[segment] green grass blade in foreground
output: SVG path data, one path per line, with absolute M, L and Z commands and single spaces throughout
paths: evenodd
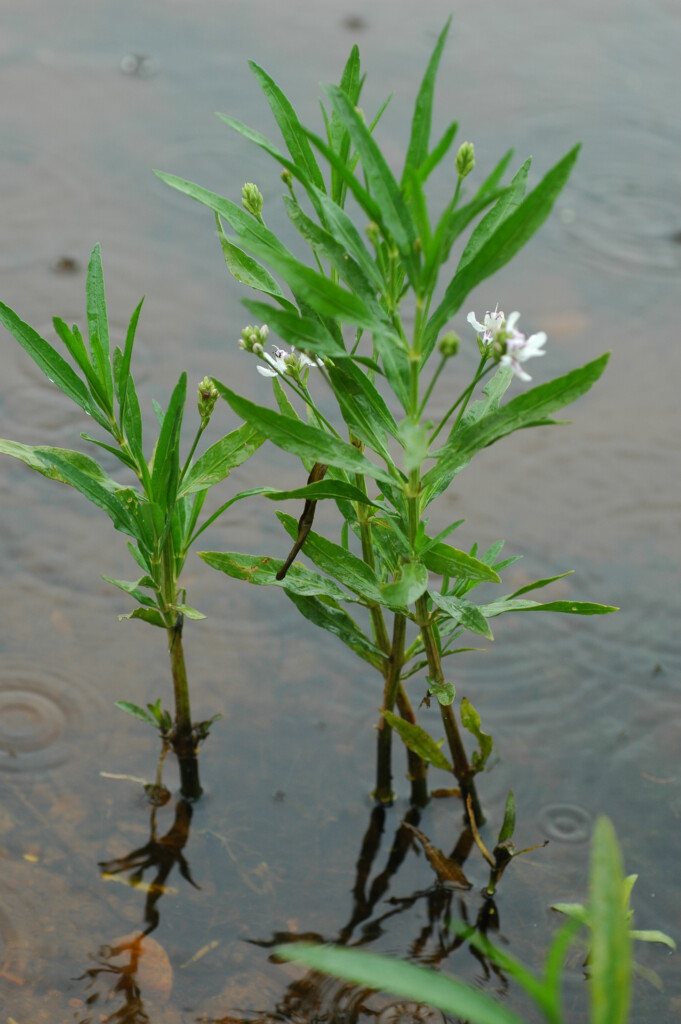
M 516 430 L 545 422 L 550 414 L 574 401 L 589 390 L 602 374 L 609 357 L 607 353 L 597 359 L 563 376 L 535 387 L 517 396 L 505 405 L 472 424 L 460 426 L 439 451 L 439 462 L 423 477 L 423 486 L 428 492 L 427 501 L 440 492 L 437 488 L 441 478 L 451 478 L 457 470 L 465 465 L 475 453 Z
M 493 274 L 511 260 L 541 226 L 547 218 L 557 197 L 563 188 L 576 161 L 581 146 L 577 145 L 550 171 L 509 217 L 505 219 L 480 248 L 472 259 L 456 273 L 449 285 L 441 302 L 429 320 L 426 331 L 426 347 L 432 347 L 441 329 L 459 309 L 467 296 L 477 284 Z
M 436 77 L 441 57 L 452 19 L 450 15 L 437 41 L 425 73 L 416 99 L 411 128 L 411 133 L 402 182 L 404 187 L 409 169 L 419 170 L 428 156 L 428 151 L 432 117 L 432 110 Z
M 624 875 L 621 854 L 612 824 L 606 817 L 597 819 L 592 840 L 589 898 L 589 920 L 591 931 L 589 960 L 591 1007 L 591 1024 L 627 1024 L 631 990 L 632 959 Z
M 319 429 L 251 402 L 232 391 L 216 380 L 215 385 L 221 395 L 237 413 L 277 446 L 295 455 L 354 473 L 358 473 L 388 482 L 393 480 L 389 473 L 369 461 L 354 446 Z
M 336 636 L 359 657 L 379 671 L 383 671 L 385 659 L 381 651 L 363 632 L 347 612 L 335 601 L 329 597 L 304 596 L 286 589 L 286 594 L 306 619 Z
M 313 969 L 340 977 L 355 984 L 391 993 L 438 1008 L 444 1012 L 469 1021 L 473 1024 L 525 1024 L 523 1020 L 503 1005 L 460 981 L 416 964 L 344 948 L 296 944 L 277 947 L 275 953 L 283 959 L 300 962 Z

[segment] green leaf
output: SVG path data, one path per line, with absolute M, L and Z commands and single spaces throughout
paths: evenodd
M 529 592 L 533 590 L 541 588 L 567 576 L 573 574 L 574 570 L 571 570 L 552 577 L 541 579 L 525 585 L 512 593 L 510 596 L 511 599 L 519 597 L 521 594 Z
M 421 165 L 418 171 L 419 177 L 424 184 L 433 171 L 446 155 L 449 151 L 453 142 L 459 127 L 458 122 L 455 121 L 450 123 L 439 141 Z
M 581 146 L 577 145 L 552 169 L 514 211 L 502 222 L 465 266 L 458 270 L 448 287 L 442 300 L 428 322 L 426 330 L 426 346 L 433 344 L 432 340 L 460 308 L 466 297 L 475 286 L 501 268 L 519 251 L 546 220 L 558 195 L 563 188 L 576 161 Z
M 54 467 L 56 474 L 45 473 L 74 487 L 94 504 L 107 512 L 111 518 L 115 528 L 139 540 L 140 534 L 136 523 L 119 498 L 118 492 L 112 493 L 101 481 L 101 477 L 93 475 L 84 470 L 82 464 L 77 460 L 70 458 L 72 453 L 62 451 L 58 449 L 41 449 L 38 455 L 48 467 Z
M 174 606 L 175 611 L 192 620 L 199 620 L 206 619 L 206 615 L 200 612 L 191 606 L 184 604 L 181 604 Z
M 510 595 L 488 604 L 479 606 L 480 613 L 486 618 L 491 618 L 507 612 L 517 612 L 538 611 L 585 615 L 596 615 L 607 614 L 620 610 L 616 607 L 597 603 L 577 601 L 556 601 L 545 603 L 538 603 L 533 601 L 514 598 Z
M 289 217 L 296 228 L 315 253 L 326 259 L 352 291 L 371 309 L 377 321 L 384 319 L 384 314 L 376 298 L 377 288 L 366 275 L 363 269 L 336 238 L 309 218 L 297 203 L 290 196 L 285 196 L 284 201 Z
M 425 566 L 418 562 L 408 562 L 401 567 L 401 578 L 391 583 L 381 585 L 381 602 L 391 607 L 398 607 L 407 606 L 413 603 L 426 591 L 428 584 L 428 572 Z
M 348 595 L 331 580 L 312 571 L 297 563 L 292 564 L 283 580 L 276 580 L 276 574 L 284 565 L 284 560 L 231 552 L 205 552 L 198 552 L 200 558 L 211 567 L 223 572 L 230 577 L 258 585 L 275 586 L 293 593 L 305 596 L 326 596 L 336 600 L 349 600 Z
M 498 846 L 512 839 L 515 830 L 516 818 L 516 812 L 514 794 L 511 789 L 508 794 L 505 806 L 505 810 L 504 817 L 497 841 Z
M 319 319 L 299 315 L 297 311 L 280 310 L 259 301 L 245 299 L 241 302 L 252 313 L 285 341 L 303 351 L 307 351 L 319 356 L 330 356 L 335 360 L 351 358 L 349 354 L 339 346 L 334 337 Z
M 368 250 L 359 232 L 350 218 L 339 205 L 323 193 L 319 192 L 317 196 L 318 207 L 329 232 L 347 251 L 357 262 L 367 280 L 371 282 L 374 287 L 374 292 L 382 293 L 386 287 L 383 278 Z
M 139 607 L 127 614 L 118 616 L 119 621 L 126 620 L 139 619 L 149 623 L 160 628 L 167 629 L 167 624 L 158 610 L 146 607 Z
M 435 591 L 429 591 L 429 595 L 433 601 L 446 615 L 472 632 L 486 636 L 489 640 L 493 640 L 493 636 L 482 610 L 476 605 L 466 599 L 443 595 Z
M 445 706 L 449 706 L 454 702 L 456 695 L 456 690 L 454 684 L 450 682 L 440 683 L 438 680 L 428 679 L 429 684 L 428 689 L 428 693 L 436 697 L 440 705 Z
M 483 770 L 493 748 L 493 738 L 482 730 L 480 716 L 468 699 L 464 697 L 461 702 L 461 718 L 463 726 L 477 739 L 479 746 L 479 753 L 474 751 L 472 759 L 472 767 L 475 772 L 479 772 Z
M 85 385 L 68 362 L 46 341 L 32 328 L 18 317 L 14 311 L 0 302 L 0 321 L 13 335 L 17 341 L 31 357 L 40 369 L 57 387 L 80 407 L 102 425 L 107 422 L 93 401 Z
M 109 477 L 100 465 L 88 455 L 80 452 L 48 446 L 31 446 L 0 438 L 0 453 L 8 455 L 21 461 L 30 468 L 49 478 L 67 484 L 71 484 L 71 480 L 65 478 L 54 463 L 48 460 L 54 455 L 62 459 L 100 485 L 112 494 L 119 490 L 121 485 Z
M 294 310 L 294 306 L 285 296 L 277 282 L 267 270 L 254 259 L 239 248 L 226 236 L 219 215 L 216 214 L 217 227 L 226 266 L 233 277 L 240 283 L 271 296 L 276 299 L 286 308 Z
M 117 366 L 114 359 L 114 380 L 119 406 L 119 417 L 122 424 L 124 420 L 128 395 L 128 388 L 131 380 L 130 373 L 130 367 L 136 331 L 139 318 L 144 300 L 143 298 L 133 312 L 127 329 L 125 347 L 120 361 Z
M 108 402 L 108 411 L 113 414 L 113 382 L 110 358 L 109 330 L 100 247 L 98 243 L 93 249 L 89 260 L 86 283 L 87 317 L 92 365 L 104 389 Z
M 261 433 L 279 447 L 302 458 L 308 457 L 318 462 L 354 473 L 358 473 L 391 483 L 392 477 L 386 471 L 373 464 L 352 445 L 317 428 L 253 403 L 237 394 L 215 380 L 215 385 L 222 396 L 239 416 L 251 424 Z
M 181 427 L 187 388 L 187 374 L 183 371 L 174 389 L 163 422 L 153 456 L 153 467 L 151 481 L 153 498 L 163 508 L 170 509 L 175 500 L 179 474 L 179 448 Z
M 345 481 L 326 478 L 320 481 L 291 490 L 284 491 L 272 490 L 263 490 L 263 495 L 270 500 L 287 500 L 292 499 L 309 500 L 338 499 L 356 502 L 376 507 L 382 507 L 373 501 L 358 487 Z
M 419 965 L 366 952 L 336 947 L 307 945 L 303 942 L 275 947 L 275 954 L 282 959 L 301 962 L 316 970 L 340 977 L 363 987 L 386 991 L 429 1006 L 433 1006 L 458 1019 L 464 1019 L 473 1024 L 524 1024 L 523 1020 L 501 1003 L 455 978 Z
M 589 963 L 590 970 L 591 1024 L 626 1024 L 630 1004 L 632 967 L 631 946 L 624 894 L 624 878 L 621 854 L 612 824 L 606 817 L 599 817 L 596 823 L 592 839 L 588 912 L 591 931 Z
M 659 943 L 663 944 L 676 951 L 676 943 L 671 937 L 658 930 L 643 930 L 633 929 L 629 933 L 632 940 Z
M 505 405 L 475 422 L 466 426 L 462 425 L 452 434 L 445 445 L 436 453 L 439 457 L 438 464 L 425 474 L 422 483 L 430 495 L 438 492 L 437 487 L 443 478 L 451 478 L 458 469 L 466 465 L 475 453 L 514 431 L 546 421 L 547 416 L 575 400 L 589 390 L 603 373 L 609 357 L 607 353 L 599 358 L 561 377 L 535 387 L 517 396 Z
M 291 103 L 274 81 L 264 70 L 251 60 L 248 65 L 261 86 L 282 134 L 284 141 L 295 164 L 312 183 L 321 190 L 325 189 L 323 177 L 299 120 Z
M 525 194 L 531 159 L 528 159 L 517 172 L 511 181 L 510 185 L 503 193 L 492 208 L 485 216 L 472 233 L 459 261 L 457 272 L 461 270 L 470 262 L 485 243 L 494 233 L 500 224 L 518 208 Z M 489 191 L 485 189 L 482 195 L 489 195 Z
M 436 768 L 452 772 L 452 766 L 436 741 L 421 727 L 415 724 L 408 722 L 391 712 L 383 709 L 381 713 L 388 723 L 399 735 L 407 747 Z
M 439 542 L 430 546 L 422 556 L 424 564 L 430 571 L 442 576 L 452 578 L 496 582 L 501 582 L 500 578 L 493 567 L 465 552 L 444 543 Z
M 325 91 L 342 124 L 346 127 L 359 154 L 370 189 L 377 202 L 382 214 L 381 221 L 388 228 L 408 268 L 414 264 L 414 244 L 416 233 L 410 214 L 397 183 L 375 140 L 347 96 L 337 87 L 330 85 L 325 87 Z
M 246 423 L 222 438 L 207 449 L 194 464 L 181 482 L 178 492 L 178 496 L 190 494 L 211 487 L 225 479 L 233 469 L 243 464 L 264 442 L 265 438 L 250 424 Z
M 141 707 L 131 702 L 121 700 L 115 702 L 115 706 L 121 710 L 151 725 L 155 725 L 154 719 Z
M 310 530 L 301 550 L 323 571 L 370 603 L 380 603 L 383 599 L 379 582 L 373 570 L 362 560 L 343 547 Z M 298 522 L 291 516 L 278 510 L 277 517 L 293 541 L 298 537 Z
M 103 574 L 101 578 L 133 597 L 142 605 L 149 607 L 157 608 L 157 603 L 150 595 L 145 593 L 141 588 L 142 586 L 156 589 L 153 579 L 151 577 L 145 576 L 139 580 L 134 582 L 116 579 L 107 576 Z
M 339 405 L 342 416 L 353 434 L 384 459 L 388 464 L 392 464 L 392 458 L 386 442 L 386 432 L 393 437 L 398 437 L 399 431 L 394 419 L 382 397 L 365 373 L 350 361 L 346 360 L 341 365 L 327 367 L 330 382 Z
M 335 601 L 329 597 L 318 597 L 306 596 L 286 590 L 287 595 L 306 619 L 336 636 L 351 650 L 375 669 L 382 671 L 385 659 L 382 653 L 363 632 L 347 612 Z
M 451 14 L 440 34 L 423 78 L 416 100 L 412 119 L 411 134 L 402 181 L 404 186 L 408 169 L 419 170 L 427 157 L 430 135 L 435 82 L 442 53 L 452 19 Z

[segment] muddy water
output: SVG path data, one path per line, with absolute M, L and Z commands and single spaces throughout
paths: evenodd
M 168 699 L 165 640 L 140 624 L 116 622 L 130 606 L 98 576 L 130 575 L 123 540 L 77 496 L 5 460 L 0 467 L 0 561 L 3 577 L 0 680 L 0 995 L 4 1019 L 18 1022 L 294 1020 L 432 1020 L 434 1013 L 269 963 L 273 940 L 302 933 L 438 962 L 526 1010 L 518 992 L 454 942 L 445 920 L 480 913 L 483 864 L 470 855 L 470 893 L 439 893 L 427 863 L 396 833 L 408 793 L 398 765 L 400 800 L 382 822 L 372 818 L 369 798 L 377 690 L 342 648 L 297 619 L 282 595 L 229 584 L 194 560 L 186 573 L 191 602 L 210 616 L 185 631 L 196 716 L 224 713 L 201 761 L 207 795 L 192 815 L 174 801 L 152 813 L 134 780 L 153 777 L 153 747 L 145 729 L 112 709 L 114 699 Z M 620 605 L 618 616 L 591 622 L 524 616 L 497 621 L 496 644 L 486 655 L 464 655 L 454 671 L 459 692 L 471 696 L 498 742 L 497 760 L 480 787 L 491 817 L 499 817 L 508 788 L 515 790 L 522 846 L 550 838 L 550 845 L 511 866 L 498 901 L 499 931 L 512 952 L 536 965 L 555 922 L 548 903 L 583 898 L 589 833 L 596 815 L 609 813 L 621 837 L 628 870 L 641 875 L 634 896 L 638 925 L 681 934 L 676 842 L 681 814 L 679 670 L 678 279 L 681 270 L 678 88 L 679 12 L 671 2 L 478 2 L 459 3 L 436 102 L 439 125 L 457 115 L 484 171 L 511 144 L 542 173 L 578 139 L 585 141 L 580 163 L 551 220 L 519 259 L 470 298 L 470 308 L 521 309 L 526 329 L 546 329 L 551 344 L 535 375 L 541 381 L 612 349 L 612 363 L 601 383 L 574 410 L 572 427 L 518 434 L 476 460 L 441 504 L 439 520 L 466 517 L 459 544 L 508 538 L 509 552 L 524 556 L 508 573 L 510 586 L 573 568 L 554 593 Z M 142 402 L 164 401 L 182 368 L 196 381 L 208 372 L 264 399 L 263 383 L 234 345 L 243 319 L 237 289 L 224 274 L 209 214 L 162 187 L 150 170 L 159 166 L 237 198 L 242 181 L 256 180 L 264 192 L 270 227 L 285 229 L 278 176 L 266 160 L 213 118 L 218 109 L 272 134 L 268 109 L 249 80 L 247 56 L 264 65 L 295 101 L 301 119 L 317 123 L 317 83 L 338 76 L 351 42 L 359 41 L 368 73 L 366 109 L 395 94 L 380 136 L 397 163 L 405 143 L 405 117 L 448 4 L 261 2 L 0 2 L 0 202 L 2 299 L 48 334 L 52 314 L 83 322 L 84 268 L 93 242 L 102 243 L 113 331 L 121 333 L 141 294 L 147 294 L 135 364 Z M 85 424 L 7 335 L 2 340 L 0 436 L 75 448 Z M 280 553 L 286 548 L 268 505 L 242 503 L 210 534 L 210 548 Z M 678 965 L 665 950 L 645 946 L 637 958 L 661 975 L 662 992 L 638 979 L 634 1021 L 675 1021 L 681 1007 Z M 457 840 L 459 807 L 439 800 L 424 812 L 419 825 L 442 849 Z M 257 462 L 270 481 L 289 485 L 296 467 L 270 449 Z M 585 998 L 578 955 L 567 972 L 566 1001 L 576 1021 Z M 250 485 L 249 466 L 234 473 L 233 488 Z M 446 199 L 442 180 L 432 191 L 433 203 Z

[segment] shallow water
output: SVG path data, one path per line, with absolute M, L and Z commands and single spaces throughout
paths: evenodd
M 369 803 L 378 689 L 344 650 L 298 619 L 281 594 L 232 584 L 193 559 L 185 579 L 191 602 L 210 616 L 184 631 L 196 717 L 224 713 L 204 751 L 201 777 L 208 793 L 191 815 L 174 801 L 152 814 L 133 778 L 152 779 L 154 748 L 145 728 L 113 710 L 114 699 L 167 700 L 169 678 L 162 635 L 115 619 L 130 605 L 98 575 L 130 575 L 123 539 L 77 495 L 5 459 L 0 465 L 0 561 L 4 581 L 0 673 L 0 998 L 5 1017 L 18 1023 L 122 1021 L 332 1020 L 435 1021 L 440 1015 L 269 962 L 271 943 L 294 934 L 339 939 L 439 963 L 525 1010 L 521 995 L 453 941 L 447 915 L 476 920 L 486 875 L 480 858 L 469 857 L 470 892 L 439 893 L 424 857 L 397 832 L 408 792 L 397 761 L 398 804 L 378 822 Z M 463 655 L 455 671 L 458 692 L 470 695 L 498 743 L 497 759 L 480 788 L 491 818 L 498 820 L 509 787 L 517 794 L 519 843 L 551 842 L 508 868 L 498 900 L 499 929 L 511 952 L 537 965 L 556 921 L 549 903 L 584 898 L 590 828 L 598 813 L 612 816 L 629 870 L 641 876 L 634 892 L 637 925 L 681 935 L 676 845 L 681 809 L 678 611 L 678 306 L 681 141 L 677 96 L 681 18 L 675 4 L 649 1 L 467 3 L 458 5 L 440 77 L 436 127 L 457 116 L 484 172 L 509 145 L 535 157 L 535 180 L 580 138 L 585 143 L 579 164 L 549 223 L 516 261 L 470 297 L 470 308 L 520 308 L 526 330 L 546 329 L 550 343 L 535 376 L 541 381 L 612 349 L 605 378 L 573 409 L 571 427 L 522 433 L 483 453 L 442 500 L 437 519 L 467 518 L 457 543 L 488 545 L 503 535 L 522 558 L 505 576 L 511 590 L 534 578 L 576 569 L 553 593 L 621 605 L 618 615 L 595 621 L 521 616 L 498 620 L 489 653 Z M 0 200 L 2 300 L 47 333 L 52 315 L 84 321 L 84 269 L 94 241 L 102 244 L 112 329 L 120 334 L 142 293 L 146 293 L 134 368 L 142 402 L 164 401 L 182 368 L 195 380 L 210 372 L 264 400 L 263 383 L 234 344 L 246 315 L 222 267 L 209 213 L 165 188 L 150 172 L 156 166 L 236 197 L 244 180 L 257 180 L 266 198 L 269 226 L 286 231 L 276 168 L 212 116 L 220 109 L 273 136 L 268 108 L 249 79 L 246 57 L 260 62 L 291 96 L 303 121 L 317 122 L 317 82 L 337 78 L 352 41 L 359 42 L 368 76 L 364 104 L 369 110 L 393 91 L 380 138 L 397 163 L 403 150 L 414 92 L 449 5 L 311 3 L 103 2 L 26 0 L 21 6 L 0 1 Z M 74 447 L 87 425 L 5 333 L 0 384 L 0 437 Z M 270 506 L 255 500 L 239 504 L 210 534 L 206 547 L 274 553 L 287 549 Z M 638 979 L 633 1021 L 677 1021 L 681 1000 L 677 960 L 661 947 L 639 946 L 637 959 L 661 975 L 663 992 Z M 419 826 L 441 849 L 452 850 L 461 824 L 459 805 L 442 799 L 424 810 Z M 272 482 L 289 485 L 296 467 L 270 447 L 256 457 Z M 577 954 L 566 976 L 566 1003 L 579 1021 L 585 995 Z M 250 486 L 248 464 L 226 486 Z M 446 200 L 441 179 L 430 199 Z M 144 944 L 134 934 L 154 926 Z M 122 885 L 138 872 L 142 886 Z

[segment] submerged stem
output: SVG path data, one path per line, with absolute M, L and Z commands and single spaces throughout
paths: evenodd
M 169 652 L 172 672 L 175 708 L 175 722 L 171 739 L 173 749 L 178 759 L 181 783 L 181 795 L 188 800 L 197 800 L 203 791 L 199 779 L 198 761 L 192 726 L 188 684 L 182 639 L 183 616 L 178 613 L 174 626 L 167 629 Z
M 382 711 L 393 711 L 400 682 L 400 675 L 403 667 L 406 629 L 406 616 L 398 614 L 394 615 L 393 639 L 386 670 Z M 378 725 L 376 782 L 375 798 L 382 803 L 392 803 L 394 795 L 392 789 L 391 752 L 392 728 L 382 714 Z

